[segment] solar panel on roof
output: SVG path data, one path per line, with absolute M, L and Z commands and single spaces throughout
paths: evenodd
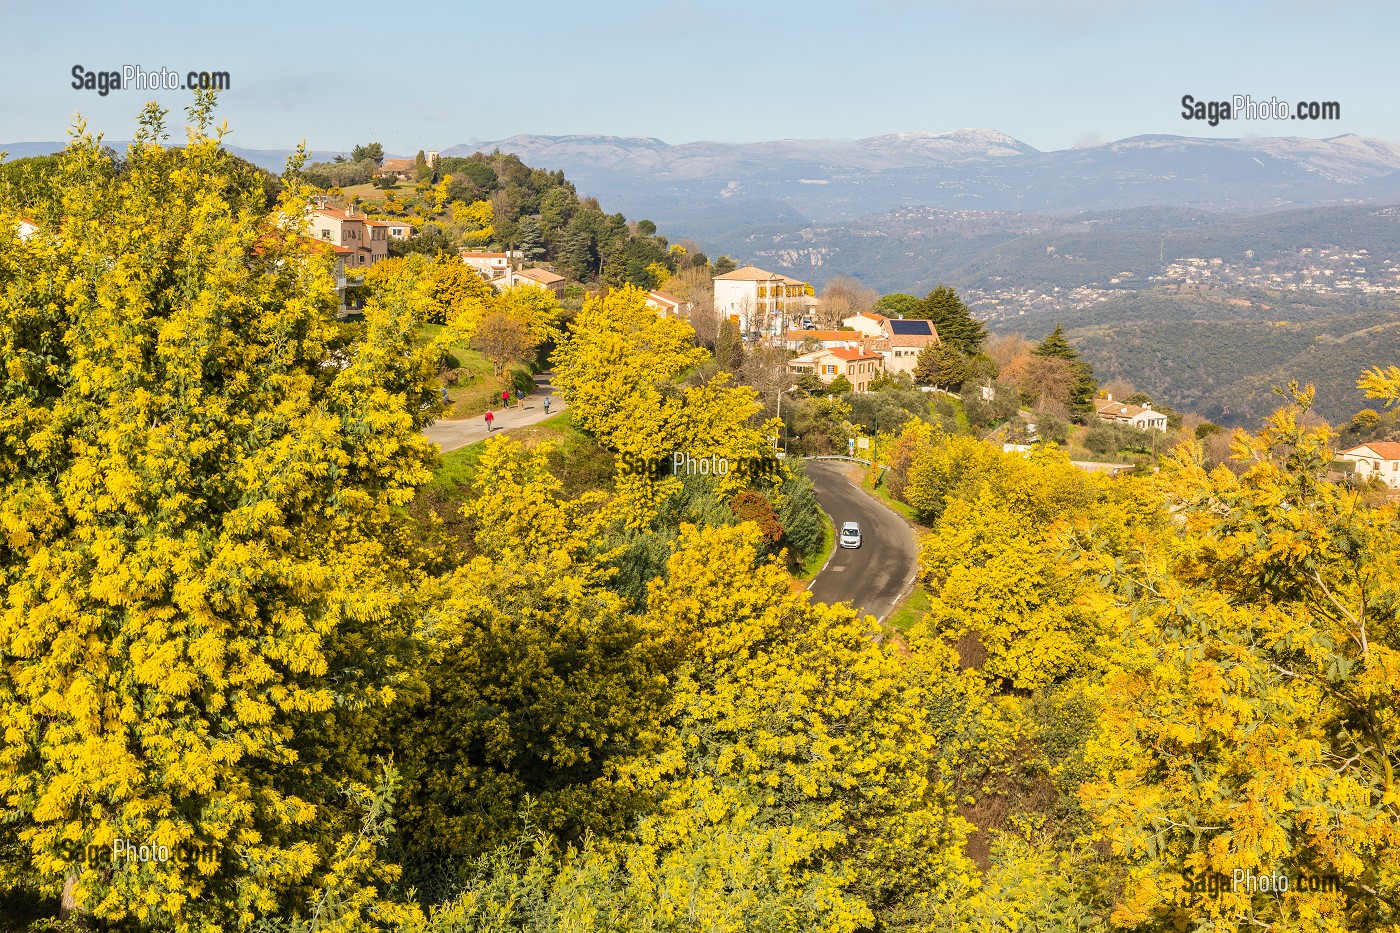
M 932 331 L 931 326 L 927 320 L 905 320 L 893 319 L 888 321 L 892 333 L 904 335 L 930 335 Z

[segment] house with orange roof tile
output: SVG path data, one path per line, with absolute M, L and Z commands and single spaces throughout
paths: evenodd
M 1168 420 L 1166 414 L 1153 410 L 1150 403 L 1138 406 L 1115 401 L 1109 393 L 1106 397 L 1094 400 L 1097 413 L 1100 420 L 1125 424 L 1144 430 L 1157 430 L 1163 432 L 1168 431 Z
M 353 203 L 343 208 L 330 207 L 323 202 L 309 211 L 307 226 L 311 237 L 354 251 L 347 265 L 350 272 L 370 266 L 388 257 L 389 222 L 369 220 Z
M 1378 478 L 1390 488 L 1400 488 L 1400 443 L 1389 441 L 1375 441 L 1360 445 L 1338 453 L 1338 459 L 1351 462 L 1356 464 L 1356 476 L 1363 480 Z
M 504 287 L 529 286 L 538 288 L 550 292 L 558 299 L 562 299 L 567 279 L 563 276 L 543 268 L 528 268 L 509 273 L 503 283 Z
M 514 263 L 524 257 L 520 251 L 498 252 L 471 250 L 462 250 L 459 254 L 463 262 L 489 281 L 505 276 L 509 273 Z
M 884 371 L 884 357 L 877 352 L 841 347 L 820 349 L 797 357 L 789 361 L 789 373 L 796 376 L 816 374 L 824 385 L 829 385 L 837 378 L 843 376 L 850 382 L 854 391 L 861 393 L 868 391 L 870 382 Z
M 861 348 L 869 338 L 855 330 L 790 329 L 784 334 L 783 343 L 788 350 L 799 350 L 809 341 L 813 341 L 823 348 Z
M 663 316 L 685 317 L 690 313 L 691 303 L 678 298 L 666 292 L 658 290 L 653 290 L 649 292 L 645 303 L 656 310 Z

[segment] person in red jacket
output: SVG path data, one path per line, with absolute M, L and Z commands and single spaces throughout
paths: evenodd
M 508 390 L 503 390 L 501 394 L 503 408 L 509 408 L 509 399 L 510 398 Z
M 488 429 L 488 434 L 494 430 L 493 424 L 494 420 L 494 415 L 491 410 L 487 410 L 485 414 L 485 419 Z

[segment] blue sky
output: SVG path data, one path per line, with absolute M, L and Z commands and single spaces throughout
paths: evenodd
M 893 132 L 989 126 L 1044 150 L 1150 133 L 1203 136 L 1360 134 L 1400 142 L 1400 69 L 1393 42 L 1400 33 L 1400 5 L 1386 2 L 1165 3 L 1127 0 L 998 0 L 833 2 L 829 0 L 660 0 L 656 2 L 416 3 L 147 3 L 136 9 L 77 0 L 40 3 L 0 0 L 5 52 L 0 57 L 0 142 L 63 139 L 76 111 L 111 139 L 127 139 L 143 101 L 154 98 L 178 111 L 185 93 L 120 91 L 104 96 L 71 88 L 74 64 L 96 71 L 131 66 L 230 71 L 233 84 L 219 107 L 234 132 L 229 142 L 251 148 L 286 148 L 304 138 L 315 149 L 337 149 L 378 138 L 390 152 L 407 153 L 522 133 L 656 136 L 669 142 L 861 137 Z M 1343 119 L 1332 123 L 1234 123 L 1212 128 L 1181 118 L 1180 98 L 1188 93 L 1205 100 L 1235 95 L 1340 102 Z

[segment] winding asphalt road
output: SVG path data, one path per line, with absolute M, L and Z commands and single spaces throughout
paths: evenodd
M 808 587 L 814 600 L 827 603 L 846 602 L 858 611 L 883 621 L 913 584 L 917 571 L 917 542 L 913 529 L 904 518 L 890 509 L 851 479 L 852 464 L 836 461 L 807 461 L 806 470 L 813 483 L 818 503 L 831 519 L 838 533 L 844 521 L 856 521 L 861 527 L 863 539 L 861 548 L 848 549 L 837 546 L 828 562 Z

